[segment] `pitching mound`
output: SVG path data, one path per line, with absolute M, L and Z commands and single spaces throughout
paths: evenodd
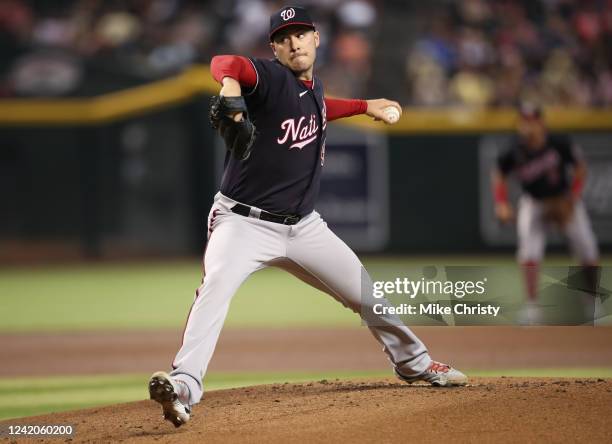
M 196 442 L 418 442 L 471 441 L 522 442 L 561 441 L 603 442 L 608 440 L 609 420 L 612 413 L 612 380 L 593 379 L 499 378 L 475 378 L 470 386 L 462 388 L 435 388 L 427 386 L 402 384 L 393 379 L 350 381 L 323 381 L 301 384 L 270 385 L 211 392 L 196 410 L 191 422 L 178 429 L 162 420 L 159 406 L 150 400 L 99 408 L 5 421 L 1 424 L 75 424 L 77 433 L 72 439 L 62 438 L 68 442 L 170 442 L 183 444 Z M 21 437 L 14 442 L 26 442 Z M 34 442 L 46 442 L 38 437 Z

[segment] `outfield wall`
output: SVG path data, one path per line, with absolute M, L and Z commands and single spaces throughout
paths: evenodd
M 6 209 L 0 221 L 0 245 L 10 243 L 32 247 L 48 241 L 71 243 L 87 256 L 116 256 L 150 254 L 171 255 L 201 253 L 204 242 L 206 215 L 220 177 L 224 150 L 207 122 L 207 98 L 216 88 L 206 67 L 196 67 L 178 76 L 142 87 L 88 99 L 46 100 L 0 100 L 0 197 Z M 508 248 L 514 243 L 513 229 L 500 227 L 492 218 L 488 171 L 495 154 L 512 130 L 515 117 L 511 110 L 479 111 L 406 109 L 400 123 L 388 127 L 361 116 L 329 126 L 328 148 L 319 208 L 321 213 L 347 242 L 360 251 L 404 253 L 417 252 L 485 252 Z M 547 115 L 554 132 L 570 131 L 585 149 L 591 172 L 584 196 L 605 250 L 612 247 L 612 112 L 608 110 L 551 110 Z

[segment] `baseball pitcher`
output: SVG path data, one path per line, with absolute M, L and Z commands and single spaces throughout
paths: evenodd
M 223 177 L 208 218 L 208 242 L 204 257 L 204 279 L 198 289 L 186 323 L 182 345 L 176 356 L 171 373 L 155 372 L 149 382 L 150 397 L 162 405 L 163 416 L 177 427 L 189 421 L 192 406 L 201 400 L 203 393 L 202 381 L 212 356 L 233 295 L 250 274 L 268 266 L 280 267 L 334 298 L 358 314 L 362 312 L 362 277 L 369 279 L 360 261 L 347 245 L 332 232 L 314 208 L 319 190 L 321 171 L 325 163 L 325 142 L 327 121 L 360 114 L 391 124 L 401 112 L 400 104 L 385 99 L 367 100 L 344 100 L 325 97 L 322 82 L 312 73 L 320 36 L 306 10 L 298 7 L 286 7 L 271 16 L 269 37 L 274 61 L 236 56 L 215 56 L 211 63 L 212 75 L 222 86 L 218 97 L 211 98 L 210 121 L 224 140 L 227 150 Z M 395 320 L 382 317 L 367 325 L 385 351 L 398 377 L 407 382 L 425 381 L 435 385 L 466 385 L 466 375 L 449 366 L 432 360 L 425 346 L 412 331 Z

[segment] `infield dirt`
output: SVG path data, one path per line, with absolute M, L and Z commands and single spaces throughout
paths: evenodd
M 483 370 L 545 368 L 612 368 L 612 327 L 414 327 L 416 334 L 423 339 L 435 359 L 445 362 L 464 370 L 478 369 Z M 171 360 L 180 346 L 181 332 L 173 330 L 158 331 L 0 334 L 0 377 L 16 377 L 82 374 L 146 373 L 169 368 Z M 209 371 L 216 372 L 320 371 L 335 370 L 385 370 L 391 372 L 389 363 L 381 348 L 366 328 L 345 329 L 293 329 L 289 330 L 259 329 L 229 329 L 222 332 Z
M 162 420 L 159 406 L 148 400 L 91 409 L 9 420 L 0 423 L 0 430 L 9 424 L 71 424 L 76 426 L 76 436 L 58 442 L 174 442 L 183 444 L 206 442 L 337 442 L 366 443 L 441 442 L 608 442 L 612 409 L 612 380 L 595 378 L 501 378 L 472 378 L 469 387 L 449 389 L 403 384 L 392 378 L 348 381 L 316 381 L 311 383 L 270 385 L 209 392 L 196 408 L 192 421 L 179 429 Z M 478 368 L 482 369 L 595 367 L 610 368 L 612 364 L 612 328 L 573 327 L 569 328 L 415 328 L 429 346 L 434 357 L 451 363 L 461 369 Z M 151 371 L 165 368 L 180 340 L 180 331 L 118 332 L 1 335 L 3 348 L 0 354 L 2 376 L 23 376 Z M 343 330 L 300 330 L 226 331 L 222 335 L 213 363 L 215 371 L 388 369 L 389 365 L 379 347 L 364 328 Z M 29 441 L 20 437 L 6 441 L 20 443 Z M 39 436 L 29 442 L 52 442 Z
M 196 407 L 192 421 L 178 429 L 162 420 L 159 406 L 152 401 L 142 401 L 106 407 L 12 420 L 10 424 L 73 424 L 76 428 L 75 436 L 61 440 L 74 443 L 97 442 L 223 443 L 232 442 L 258 442 L 263 443 L 310 442 L 392 443 L 409 442 L 606 442 L 609 438 L 609 419 L 612 413 L 612 381 L 607 379 L 513 378 L 475 378 L 467 388 L 434 388 L 427 386 L 402 384 L 393 379 L 345 381 L 323 381 L 301 384 L 278 384 L 210 392 L 203 403 Z M 59 442 L 55 440 L 35 438 L 30 442 Z M 29 442 L 20 437 L 15 443 Z

